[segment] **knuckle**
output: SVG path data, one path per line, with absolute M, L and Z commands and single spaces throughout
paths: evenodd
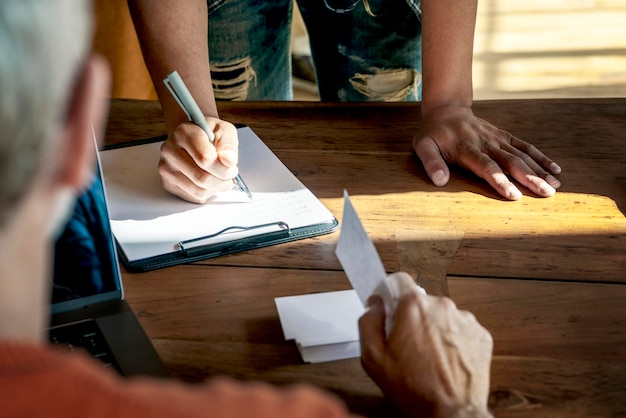
M 493 348 L 494 344 L 494 340 L 493 337 L 489 331 L 485 328 L 483 328 L 484 332 L 484 338 L 489 347 Z
M 203 188 L 205 188 L 209 185 L 211 180 L 213 176 L 209 173 L 203 170 L 194 170 L 193 174 L 192 175 L 192 179 L 193 183 Z
M 360 360 L 362 367 L 366 370 L 372 370 L 378 363 L 377 355 L 375 350 L 368 344 L 362 344 L 361 349 L 361 353 Z
M 192 199 L 193 202 L 201 204 L 206 203 L 211 196 L 212 195 L 205 190 L 195 188 L 197 189 L 194 189 L 191 195 Z
M 171 176 L 171 170 L 168 165 L 166 160 L 162 158 L 161 160 L 160 158 L 157 168 L 157 170 L 159 174 L 162 178 Z
M 170 140 L 166 140 L 161 144 L 160 149 L 161 160 L 170 156 L 174 154 L 173 148 L 174 148 Z
M 474 323 L 478 323 L 478 322 L 475 316 L 472 312 L 465 310 L 459 312 L 461 313 L 461 314 L 467 322 Z
M 514 154 L 508 153 L 504 156 L 504 164 L 508 167 L 508 171 L 511 171 L 513 169 L 517 169 L 521 170 L 528 166 L 525 160 Z
M 457 308 L 455 302 L 450 298 L 446 297 L 442 297 L 440 300 L 441 307 L 446 310 L 450 310 L 450 311 L 458 309 Z
M 199 153 L 196 155 L 194 155 L 194 160 L 198 166 L 203 167 L 208 167 L 212 164 L 213 164 L 215 157 L 214 155 L 210 155 L 206 153 Z
M 414 310 L 419 309 L 418 306 L 423 303 L 423 299 L 415 292 L 408 292 L 403 294 L 398 301 L 398 311 L 402 310 L 403 312 L 408 313 Z
M 534 154 L 539 152 L 537 148 L 534 145 L 527 143 L 524 142 L 525 145 L 524 148 L 522 148 L 526 153 L 530 154 Z

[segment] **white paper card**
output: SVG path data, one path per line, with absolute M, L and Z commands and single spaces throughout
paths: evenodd
M 347 191 L 344 191 L 344 207 L 339 241 L 335 252 L 351 284 L 365 307 L 367 300 L 381 284 L 385 283 L 386 273 L 383 264 L 375 247 L 364 228 L 349 198 Z
M 330 361 L 360 356 L 358 320 L 364 312 L 364 308 L 354 290 L 340 291 L 274 298 L 278 312 L 285 339 L 295 341 L 304 361 L 313 362 Z
M 399 297 L 399 291 L 386 280 L 387 275 L 379 255 L 373 243 L 364 228 L 349 198 L 348 192 L 344 190 L 344 207 L 341 230 L 339 241 L 335 252 L 349 280 L 365 307 L 369 297 L 373 294 L 377 294 L 383 299 L 386 315 L 385 329 L 388 336 L 390 332 Z M 424 289 L 419 288 L 421 292 L 425 294 Z

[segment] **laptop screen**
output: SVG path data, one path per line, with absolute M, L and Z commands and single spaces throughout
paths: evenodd
M 104 188 L 99 161 L 99 158 L 93 180 L 88 189 L 77 199 L 71 216 L 55 243 L 54 274 L 52 296 L 52 314 L 80 308 L 98 302 L 111 299 L 122 299 L 122 290 L 115 248 L 110 226 Z

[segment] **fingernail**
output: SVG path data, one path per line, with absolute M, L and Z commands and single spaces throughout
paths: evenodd
M 442 170 L 437 170 L 432 176 L 431 178 L 434 184 L 438 186 L 446 185 L 445 184 L 446 180 L 446 176 L 444 171 Z
M 238 156 L 236 152 L 231 150 L 224 150 L 219 153 L 220 159 L 225 165 L 232 166 L 236 165 L 237 163 L 237 158 Z
M 553 187 L 548 184 L 544 182 L 539 186 L 539 190 L 542 195 L 546 196 L 550 196 L 554 195 L 556 191 Z
M 549 183 L 552 187 L 557 188 L 561 186 L 561 182 L 557 179 L 551 175 L 547 175 L 545 180 Z
M 514 200 L 518 200 L 522 198 L 523 195 L 522 194 L 517 188 L 513 187 L 510 187 L 507 192 L 510 199 Z
M 555 174 L 559 174 L 561 171 L 561 167 L 557 164 L 553 162 L 552 161 L 549 168 L 551 172 Z

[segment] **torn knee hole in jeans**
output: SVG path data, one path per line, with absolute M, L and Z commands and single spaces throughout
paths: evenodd
M 211 75 L 215 97 L 217 100 L 245 100 L 247 96 L 249 87 L 251 82 L 256 82 L 256 73 L 252 67 L 250 57 L 239 60 L 223 63 L 211 63 Z
M 412 92 L 417 96 L 417 89 L 421 81 L 420 73 L 412 69 L 382 69 L 374 68 L 371 74 L 366 74 L 356 73 L 350 80 L 351 85 L 358 91 L 365 96 L 373 100 L 392 101 L 404 101 L 408 94 Z

